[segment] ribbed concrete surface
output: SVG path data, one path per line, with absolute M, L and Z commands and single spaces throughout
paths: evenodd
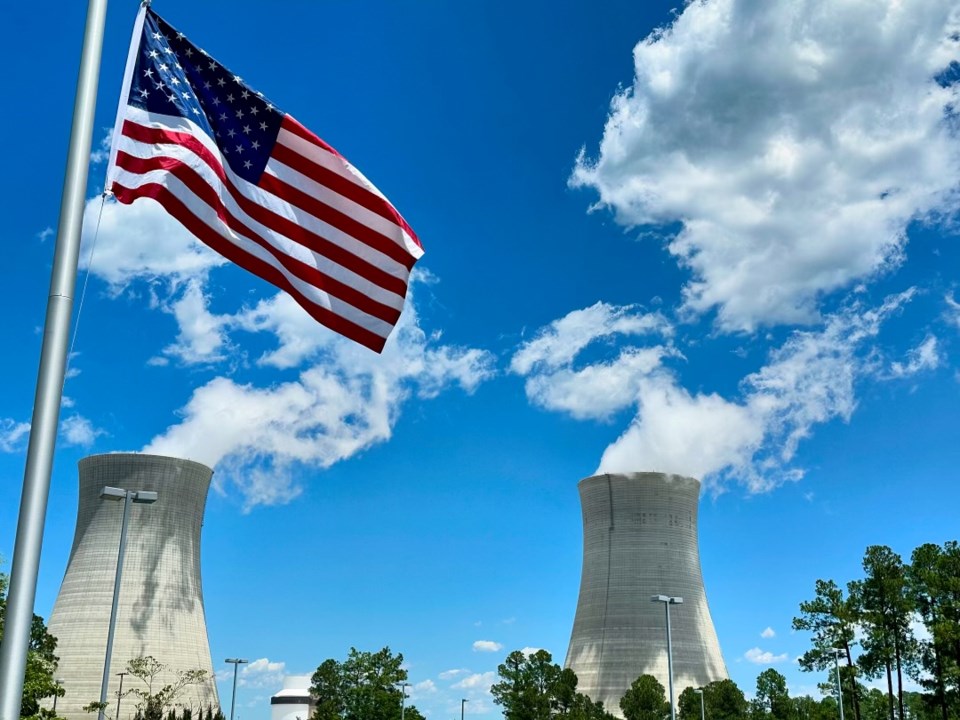
M 671 605 L 675 698 L 685 687 L 697 687 L 728 677 L 706 601 L 699 558 L 697 519 L 700 484 L 696 479 L 659 473 L 634 473 L 593 476 L 579 482 L 584 532 L 583 564 L 579 599 L 565 666 L 574 670 L 579 680 L 578 689 L 621 718 L 619 701 L 634 680 L 643 673 L 653 675 L 668 689 L 665 610 L 662 602 L 651 602 L 651 595 L 683 597 L 683 605 Z
M 117 675 L 132 658 L 150 654 L 173 669 L 207 669 L 211 680 L 204 685 L 191 687 L 180 700 L 187 705 L 219 706 L 205 622 L 200 569 L 200 536 L 206 498 L 212 471 L 198 462 L 140 454 L 110 454 L 85 457 L 79 464 L 80 481 L 77 526 L 67 570 L 49 622 L 49 631 L 58 638 L 59 671 L 67 695 L 57 701 L 58 714 L 72 720 L 90 720 L 92 716 L 80 708 L 99 699 L 123 508 L 123 502 L 100 500 L 99 493 L 104 486 L 158 492 L 158 501 L 150 505 L 131 504 L 108 698 L 111 716 L 116 710 Z M 123 699 L 119 720 L 133 717 L 135 710 L 133 697 Z M 155 689 L 172 681 L 173 674 L 162 674 L 155 680 Z M 128 676 L 124 683 L 124 691 L 139 682 Z

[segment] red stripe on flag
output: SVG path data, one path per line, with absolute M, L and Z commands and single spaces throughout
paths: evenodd
M 318 234 L 270 210 L 245 196 L 228 177 L 218 159 L 192 135 L 141 126 L 127 121 L 123 127 L 123 134 L 135 140 L 152 145 L 166 143 L 184 146 L 196 154 L 211 168 L 243 211 L 266 227 L 315 252 L 326 257 L 377 285 L 402 297 L 406 294 L 406 282 Z M 350 221 L 383 241 L 389 248 L 397 248 L 395 244 L 357 222 Z M 289 198 L 278 197 L 293 208 L 313 215 L 310 209 L 295 207 Z M 408 255 L 404 254 L 408 263 L 403 265 L 409 270 L 416 261 Z M 357 235 L 343 228 L 337 228 L 359 241 L 364 242 Z M 269 188 L 261 188 L 266 192 L 274 192 Z
M 405 248 L 346 214 L 333 208 L 319 200 L 268 173 L 264 173 L 258 182 L 258 186 L 278 197 L 304 210 L 319 219 L 343 231 L 401 264 L 409 270 L 413 267 L 416 261 Z M 285 163 L 301 172 L 307 173 L 290 163 Z
M 148 197 L 157 201 L 188 230 L 210 247 L 232 262 L 257 275 L 287 292 L 318 322 L 376 352 L 381 352 L 386 339 L 340 316 L 328 309 L 317 305 L 304 295 L 277 269 L 260 259 L 247 253 L 225 239 L 201 220 L 178 198 L 168 188 L 156 183 L 148 183 L 133 189 L 114 183 L 112 190 L 116 198 L 127 205 L 140 197 Z
M 395 223 L 404 229 L 413 241 L 422 248 L 418 237 L 391 203 L 378 194 L 370 191 L 361 184 L 353 184 L 366 195 L 362 201 L 359 194 L 355 197 L 346 193 L 341 193 L 357 202 L 368 209 Z M 336 150 L 289 115 L 285 115 L 282 120 L 281 128 L 307 141 L 322 150 L 331 153 L 341 161 L 345 166 L 349 165 L 348 161 Z M 280 159 L 276 151 L 283 145 L 276 145 L 273 154 Z M 309 176 L 313 177 L 313 172 L 303 172 Z M 320 166 L 311 163 L 315 168 Z M 309 159 L 305 158 L 305 162 L 309 163 Z
M 232 230 L 255 242 L 269 252 L 292 273 L 306 282 L 355 307 L 365 313 L 392 325 L 398 321 L 401 311 L 380 303 L 362 292 L 331 277 L 315 267 L 284 253 L 238 219 L 228 210 L 214 189 L 190 166 L 177 159 L 166 157 L 156 157 L 148 159 L 140 159 L 120 150 L 116 159 L 117 166 L 132 173 L 143 174 L 155 170 L 165 170 L 180 180 L 195 196 L 214 210 L 219 218 Z
M 258 186 L 262 189 L 273 194 L 283 201 L 309 213 L 319 220 L 339 230 L 354 239 L 389 257 L 410 270 L 417 261 L 406 250 L 388 237 L 372 229 L 346 214 L 331 207 L 274 177 L 264 174 Z M 300 235 L 307 232 L 310 237 L 326 240 L 243 196 L 227 175 L 218 158 L 214 155 L 192 134 L 143 126 L 128 120 L 123 125 L 122 134 L 144 144 L 151 145 L 169 144 L 182 146 L 193 152 L 205 162 L 230 189 L 238 203 L 254 203 L 257 212 L 269 213 L 280 223 L 288 225 L 286 230 L 278 230 L 271 221 L 256 219 L 321 254 L 330 254 L 327 249 L 313 246 L 308 238 L 300 239 Z M 396 278 L 384 272 L 386 284 L 382 286 L 403 295 L 406 289 L 397 290 Z M 383 284 L 371 277 L 371 281 Z M 358 258 L 359 262 L 368 262 Z M 367 274 L 358 270 L 358 274 Z M 251 212 L 245 207 L 245 212 Z
M 222 181 L 226 182 L 227 178 L 221 163 L 211 151 L 191 133 L 175 131 L 144 126 L 130 120 L 125 120 L 122 127 L 122 135 L 147 145 L 154 145 L 167 144 L 183 146 L 202 159 L 217 175 Z

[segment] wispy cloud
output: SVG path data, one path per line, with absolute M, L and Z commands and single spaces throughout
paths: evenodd
M 907 352 L 905 360 L 892 362 L 890 369 L 890 375 L 894 378 L 906 378 L 926 370 L 933 370 L 939 367 L 941 360 L 938 339 L 932 335 L 928 335 L 921 343 Z
M 0 421 L 0 452 L 8 453 L 17 452 L 23 449 L 29 435 L 30 427 L 30 423 L 24 422 L 19 422 L 9 418 L 2 418 Z

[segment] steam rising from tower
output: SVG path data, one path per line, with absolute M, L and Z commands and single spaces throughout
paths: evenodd
M 659 473 L 632 473 L 590 476 L 579 483 L 584 528 L 583 565 L 579 599 L 565 666 L 574 670 L 579 680 L 578 689 L 596 701 L 602 701 L 607 710 L 621 717 L 619 701 L 634 680 L 643 673 L 655 676 L 666 689 L 668 685 L 665 614 L 663 603 L 651 603 L 651 596 L 660 594 L 683 598 L 683 604 L 674 606 L 671 615 L 675 696 L 687 687 L 699 687 L 728 677 L 706 601 L 699 558 L 697 520 L 700 483 L 697 479 Z
M 79 461 L 79 505 L 75 535 L 66 573 L 50 619 L 49 631 L 58 638 L 59 675 L 66 694 L 58 703 L 58 714 L 70 720 L 90 720 L 81 707 L 99 698 L 118 549 L 123 503 L 101 501 L 100 490 L 106 486 L 158 492 L 156 504 L 130 506 L 128 538 L 120 595 L 108 693 L 111 714 L 117 699 L 118 676 L 132 658 L 150 655 L 171 668 L 156 677 L 153 691 L 173 681 L 177 670 L 206 669 L 209 678 L 204 684 L 189 687 L 179 701 L 195 707 L 219 707 L 206 629 L 200 573 L 200 532 L 212 470 L 193 461 L 144 454 L 112 454 L 87 457 Z M 134 716 L 134 702 L 128 698 L 118 720 Z M 136 680 L 128 677 L 123 691 L 137 687 Z

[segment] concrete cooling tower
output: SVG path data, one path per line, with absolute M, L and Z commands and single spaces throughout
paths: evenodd
M 111 454 L 86 457 L 79 462 L 79 503 L 76 530 L 67 570 L 49 622 L 49 631 L 58 638 L 59 670 L 66 695 L 58 701 L 58 714 L 70 720 L 90 720 L 95 717 L 80 708 L 99 699 L 112 601 L 124 501 L 115 502 L 99 497 L 105 485 L 126 490 L 155 491 L 158 499 L 152 504 L 131 504 L 107 700 L 111 717 L 116 711 L 119 676 L 131 659 L 149 654 L 170 668 L 155 677 L 154 690 L 173 681 L 176 670 L 206 669 L 209 679 L 205 684 L 188 687 L 179 700 L 186 706 L 219 707 L 205 621 L 200 569 L 200 534 L 211 471 L 208 467 L 188 460 L 139 454 Z M 118 720 L 126 720 L 135 716 L 135 697 L 124 697 Z M 128 675 L 123 686 L 124 692 L 143 685 Z
M 654 594 L 682 598 L 684 603 L 670 606 L 675 699 L 685 687 L 699 687 L 728 677 L 706 600 L 699 559 L 697 519 L 700 484 L 696 479 L 659 473 L 633 473 L 592 476 L 579 482 L 584 532 L 582 576 L 578 604 L 565 665 L 573 670 L 579 679 L 578 689 L 621 718 L 619 701 L 635 679 L 643 674 L 654 675 L 668 692 L 668 675 L 665 604 L 651 601 Z

